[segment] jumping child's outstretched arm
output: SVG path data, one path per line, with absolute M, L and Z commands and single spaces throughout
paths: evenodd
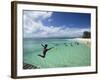
M 50 50 L 55 47 L 52 47 L 47 50 Z
M 45 47 L 42 43 L 41 45 L 44 47 Z

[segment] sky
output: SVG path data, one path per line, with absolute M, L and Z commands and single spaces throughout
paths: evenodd
M 41 11 L 27 10 L 23 10 L 23 30 L 24 38 L 28 38 L 41 37 L 47 37 L 45 38 L 50 37 L 78 37 L 82 36 L 83 32 L 86 31 L 90 31 L 91 24 L 90 20 L 91 22 L 91 15 L 88 13 L 80 13 L 64 12 L 60 12 Z

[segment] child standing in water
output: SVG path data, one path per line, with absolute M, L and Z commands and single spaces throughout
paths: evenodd
M 46 45 L 40 44 L 42 45 L 44 49 L 43 50 L 43 55 L 39 54 L 38 56 L 43 57 L 41 58 L 45 58 L 47 51 L 52 49 L 54 47 L 52 47 L 48 49 L 47 46 L 49 45 L 45 44 Z

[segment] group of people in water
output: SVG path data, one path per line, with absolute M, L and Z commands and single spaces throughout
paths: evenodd
M 72 43 L 62 43 L 66 46 L 70 46 L 79 45 L 79 42 L 76 42 Z M 55 46 L 59 46 L 59 44 L 57 43 L 54 44 Z
M 42 43 L 41 45 L 43 48 L 43 54 L 41 55 L 42 54 L 37 55 L 43 58 L 45 58 L 47 51 L 48 51 L 54 48 L 55 47 L 47 48 L 48 46 L 48 44 L 43 45 Z M 65 46 L 68 46 L 70 44 L 70 46 L 73 46 L 73 44 L 71 43 L 67 44 L 69 43 L 64 43 Z M 79 43 L 77 42 L 74 43 L 77 45 L 79 45 Z M 55 46 L 56 46 L 60 45 L 56 43 Z

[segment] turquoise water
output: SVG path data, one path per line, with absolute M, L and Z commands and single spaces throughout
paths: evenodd
M 90 59 L 91 54 L 90 50 L 91 51 L 90 47 L 84 44 L 76 42 L 75 40 L 71 39 L 50 39 L 50 38 L 48 39 L 44 38 L 46 39 L 40 38 L 42 39 L 37 38 L 39 39 L 23 39 L 24 43 L 23 41 L 23 63 L 26 63 L 37 66 L 39 68 L 50 68 L 65 67 L 75 67 L 86 66 L 90 66 L 91 64 L 91 59 Z M 46 56 L 47 57 L 43 58 L 37 55 L 40 54 L 42 55 L 43 50 L 43 46 L 42 48 L 41 44 L 48 44 L 48 48 L 54 47 L 54 48 L 48 51 L 47 52 Z

